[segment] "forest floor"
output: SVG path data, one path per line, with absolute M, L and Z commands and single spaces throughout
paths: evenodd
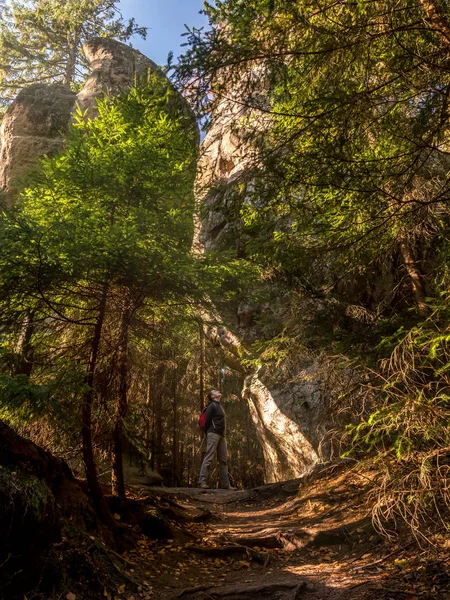
M 444 534 L 438 534 L 434 546 L 421 547 L 409 534 L 397 534 L 389 541 L 377 534 L 372 527 L 367 498 L 370 485 L 370 473 L 364 473 L 341 465 L 318 471 L 306 478 L 243 491 L 203 490 L 192 488 L 131 488 L 131 494 L 136 502 L 154 506 L 169 520 L 171 538 L 154 541 L 143 535 L 138 539 L 137 546 L 115 557 L 125 579 L 116 585 L 116 591 L 103 590 L 106 599 L 141 600 L 207 600 L 223 598 L 227 600 L 262 599 L 284 600 L 391 599 L 395 600 L 450 599 L 450 542 Z

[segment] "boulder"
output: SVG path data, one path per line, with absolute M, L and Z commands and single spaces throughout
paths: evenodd
M 76 95 L 62 86 L 56 85 L 34 84 L 21 91 L 9 108 L 4 116 L 0 130 L 0 188 L 4 193 L 7 204 L 13 204 L 17 189 L 24 177 L 37 163 L 37 159 L 45 155 L 50 155 L 61 150 L 63 143 L 63 136 L 67 131 L 76 102 Z
M 0 598 L 24 598 L 31 591 L 36 592 L 38 587 L 47 596 L 59 583 L 60 573 L 54 556 L 50 558 L 52 551 L 61 544 L 65 520 L 69 519 L 71 529 L 95 528 L 95 515 L 87 496 L 64 461 L 19 435 L 0 419 Z
M 98 98 L 102 97 L 105 93 L 115 95 L 130 88 L 135 82 L 136 77 L 142 77 L 148 72 L 161 74 L 160 68 L 151 60 L 138 51 L 122 43 L 110 39 L 98 37 L 88 41 L 84 44 L 83 49 L 92 71 L 83 88 L 77 96 L 77 102 L 83 111 L 87 110 L 88 117 L 94 118 L 96 114 L 95 105 Z
M 83 88 L 77 95 L 61 85 L 34 84 L 24 89 L 6 111 L 0 130 L 0 192 L 8 205 L 14 205 L 18 192 L 23 185 L 25 176 L 37 166 L 39 159 L 45 155 L 51 155 L 61 150 L 77 104 L 91 119 L 96 116 L 96 101 L 106 94 L 116 95 L 129 89 L 139 77 L 143 77 L 148 73 L 163 74 L 157 65 L 138 51 L 120 42 L 104 38 L 95 38 L 85 43 L 83 49 L 92 70 Z M 190 117 L 189 125 L 198 132 L 194 114 L 182 96 L 176 93 L 173 100 L 177 107 Z M 167 86 L 171 85 L 167 79 Z

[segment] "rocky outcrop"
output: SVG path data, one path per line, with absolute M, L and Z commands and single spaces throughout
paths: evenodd
M 35 166 L 39 157 L 52 154 L 61 150 L 63 143 L 63 134 L 67 131 L 71 116 L 75 107 L 76 95 L 65 88 L 57 85 L 34 84 L 23 90 L 11 105 L 4 116 L 0 130 L 0 188 L 4 193 L 9 204 L 13 203 L 17 187 L 28 172 Z
M 95 117 L 96 100 L 106 94 L 116 95 L 132 86 L 136 79 L 150 73 L 161 73 L 159 66 L 139 52 L 120 42 L 104 38 L 95 38 L 85 44 L 84 50 L 92 71 L 83 88 L 77 95 L 61 85 L 34 84 L 23 90 L 7 110 L 0 129 L 0 190 L 3 194 L 7 204 L 12 205 L 15 201 L 18 191 L 23 185 L 25 176 L 35 167 L 42 156 L 54 154 L 62 149 L 64 136 L 67 132 L 77 103 L 90 118 Z M 191 112 L 187 104 L 179 95 L 178 102 L 182 102 L 185 110 Z
M 264 456 L 265 481 L 271 482 L 301 476 L 322 459 L 330 455 L 329 432 L 335 424 L 330 408 L 339 391 L 330 387 L 326 358 L 302 348 L 294 348 L 286 352 L 284 364 L 265 364 L 264 368 L 254 371 L 246 365 L 246 347 L 257 340 L 268 340 L 271 334 L 257 320 L 263 314 L 269 314 L 280 322 L 286 323 L 284 312 L 292 312 L 292 298 L 289 292 L 277 295 L 273 294 L 273 303 L 262 305 L 251 300 L 242 302 L 235 316 L 223 313 L 204 318 L 206 334 L 214 345 L 220 344 L 224 362 L 232 369 L 239 371 L 245 377 L 243 395 L 247 398 L 250 412 Z M 249 138 L 256 135 L 254 111 L 249 104 L 264 103 L 264 98 L 251 97 L 251 102 L 245 102 L 245 82 L 243 82 L 244 94 L 236 89 L 218 106 L 207 135 L 202 143 L 197 182 L 198 219 L 194 248 L 198 253 L 235 249 L 237 257 L 245 255 L 245 242 L 242 242 L 240 212 L 242 204 L 258 205 L 254 181 L 258 167 Z M 296 295 L 298 323 L 304 317 L 308 319 L 324 306 L 307 299 L 300 300 Z M 258 113 L 258 126 L 263 130 L 267 112 Z M 232 324 L 233 334 L 226 326 Z M 270 286 L 277 285 L 272 279 Z
M 114 95 L 131 87 L 136 79 L 150 73 L 161 73 L 159 67 L 151 60 L 138 51 L 126 45 L 114 40 L 99 37 L 86 42 L 83 49 L 92 71 L 83 88 L 77 96 L 77 102 L 83 111 L 87 110 L 88 116 L 95 117 L 95 106 L 97 98 L 101 97 L 106 93 Z

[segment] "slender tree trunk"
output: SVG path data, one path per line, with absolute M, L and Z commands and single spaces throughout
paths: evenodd
M 94 396 L 94 379 L 103 325 L 105 317 L 108 292 L 108 286 L 106 283 L 103 288 L 92 339 L 90 353 L 84 382 L 86 386 L 86 390 L 83 395 L 82 402 L 82 451 L 88 485 L 95 509 L 99 517 L 107 524 L 115 528 L 116 524 L 109 510 L 99 483 L 93 451 L 92 430 L 92 407 Z
M 199 399 L 199 406 L 200 412 L 203 410 L 205 393 L 204 386 L 204 375 L 205 353 L 205 336 L 202 322 L 199 325 L 200 329 L 199 330 L 200 354 L 200 365 L 199 374 L 200 378 Z
M 179 446 L 179 470 L 181 482 L 181 484 L 184 484 L 185 480 L 184 475 L 184 444 L 181 442 Z
M 145 420 L 145 430 L 144 434 L 145 438 L 145 446 L 148 453 L 146 457 L 148 461 L 151 451 L 151 422 L 152 418 L 151 407 L 151 374 L 152 373 L 148 372 L 147 388 L 146 395 Z
M 429 312 L 429 308 L 426 302 L 426 291 L 424 279 L 416 259 L 412 246 L 406 242 L 402 242 L 400 245 L 402 255 L 405 265 L 406 270 L 411 282 L 411 284 L 415 299 L 419 312 L 425 315 Z
M 31 344 L 32 336 L 34 332 L 33 313 L 32 311 L 28 311 L 23 320 L 20 335 L 16 347 L 16 354 L 18 357 L 18 363 L 15 371 L 15 375 L 23 374 L 30 376 L 33 368 L 33 348 Z
M 64 82 L 67 87 L 71 87 L 75 80 L 76 76 L 76 64 L 78 52 L 80 41 L 80 31 L 76 31 L 69 34 L 68 39 L 68 46 L 67 61 L 65 67 Z
M 178 464 L 178 409 L 177 386 L 177 372 L 175 369 L 173 374 L 172 389 L 172 395 L 173 403 L 172 401 L 173 411 L 173 427 L 172 450 L 172 485 L 179 485 Z
M 191 452 L 189 451 L 189 447 L 186 448 L 187 460 L 187 486 L 189 487 L 191 484 Z
M 118 357 L 119 387 L 115 411 L 113 430 L 112 474 L 111 481 L 113 494 L 119 497 L 122 501 L 126 501 L 126 497 L 123 468 L 123 433 L 124 421 L 127 410 L 128 372 L 128 351 L 129 331 L 130 315 L 131 313 L 127 298 L 123 301 L 125 305 L 121 315 L 121 319 L 119 335 Z
M 248 402 L 247 405 L 242 408 L 243 411 L 246 416 L 246 462 L 248 465 L 252 464 L 252 455 L 251 434 L 252 433 L 251 426 L 252 428 L 251 418 L 248 408 Z
M 150 465 L 152 470 L 156 469 L 155 468 L 156 438 L 155 434 L 156 430 L 156 422 L 155 399 L 155 376 L 153 373 L 149 387 L 151 386 L 151 396 L 152 400 L 151 407 L 151 435 L 150 446 L 151 454 Z
M 154 395 L 155 411 L 155 468 L 159 473 L 161 470 L 162 462 L 163 444 L 162 440 L 163 436 L 162 411 L 163 399 L 163 384 L 164 378 L 165 366 L 163 363 L 157 367 L 156 374 L 155 373 L 156 382 Z

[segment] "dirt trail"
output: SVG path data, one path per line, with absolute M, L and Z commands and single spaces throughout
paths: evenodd
M 337 468 L 307 478 L 245 491 L 202 490 L 185 488 L 157 488 L 145 493 L 149 501 L 158 502 L 159 509 L 172 521 L 173 537 L 168 540 L 155 542 L 143 537 L 139 543 L 139 549 L 125 553 L 129 576 L 140 585 L 137 593 L 128 595 L 122 590 L 126 599 L 163 600 L 181 598 L 188 600 L 208 600 L 222 598 L 237 600 L 267 598 L 275 600 L 400 599 L 412 600 L 427 598 L 450 599 L 450 573 L 449 552 L 442 547 L 435 556 L 425 553 L 409 538 L 399 538 L 389 544 L 372 529 L 366 501 L 367 479 L 348 469 Z

